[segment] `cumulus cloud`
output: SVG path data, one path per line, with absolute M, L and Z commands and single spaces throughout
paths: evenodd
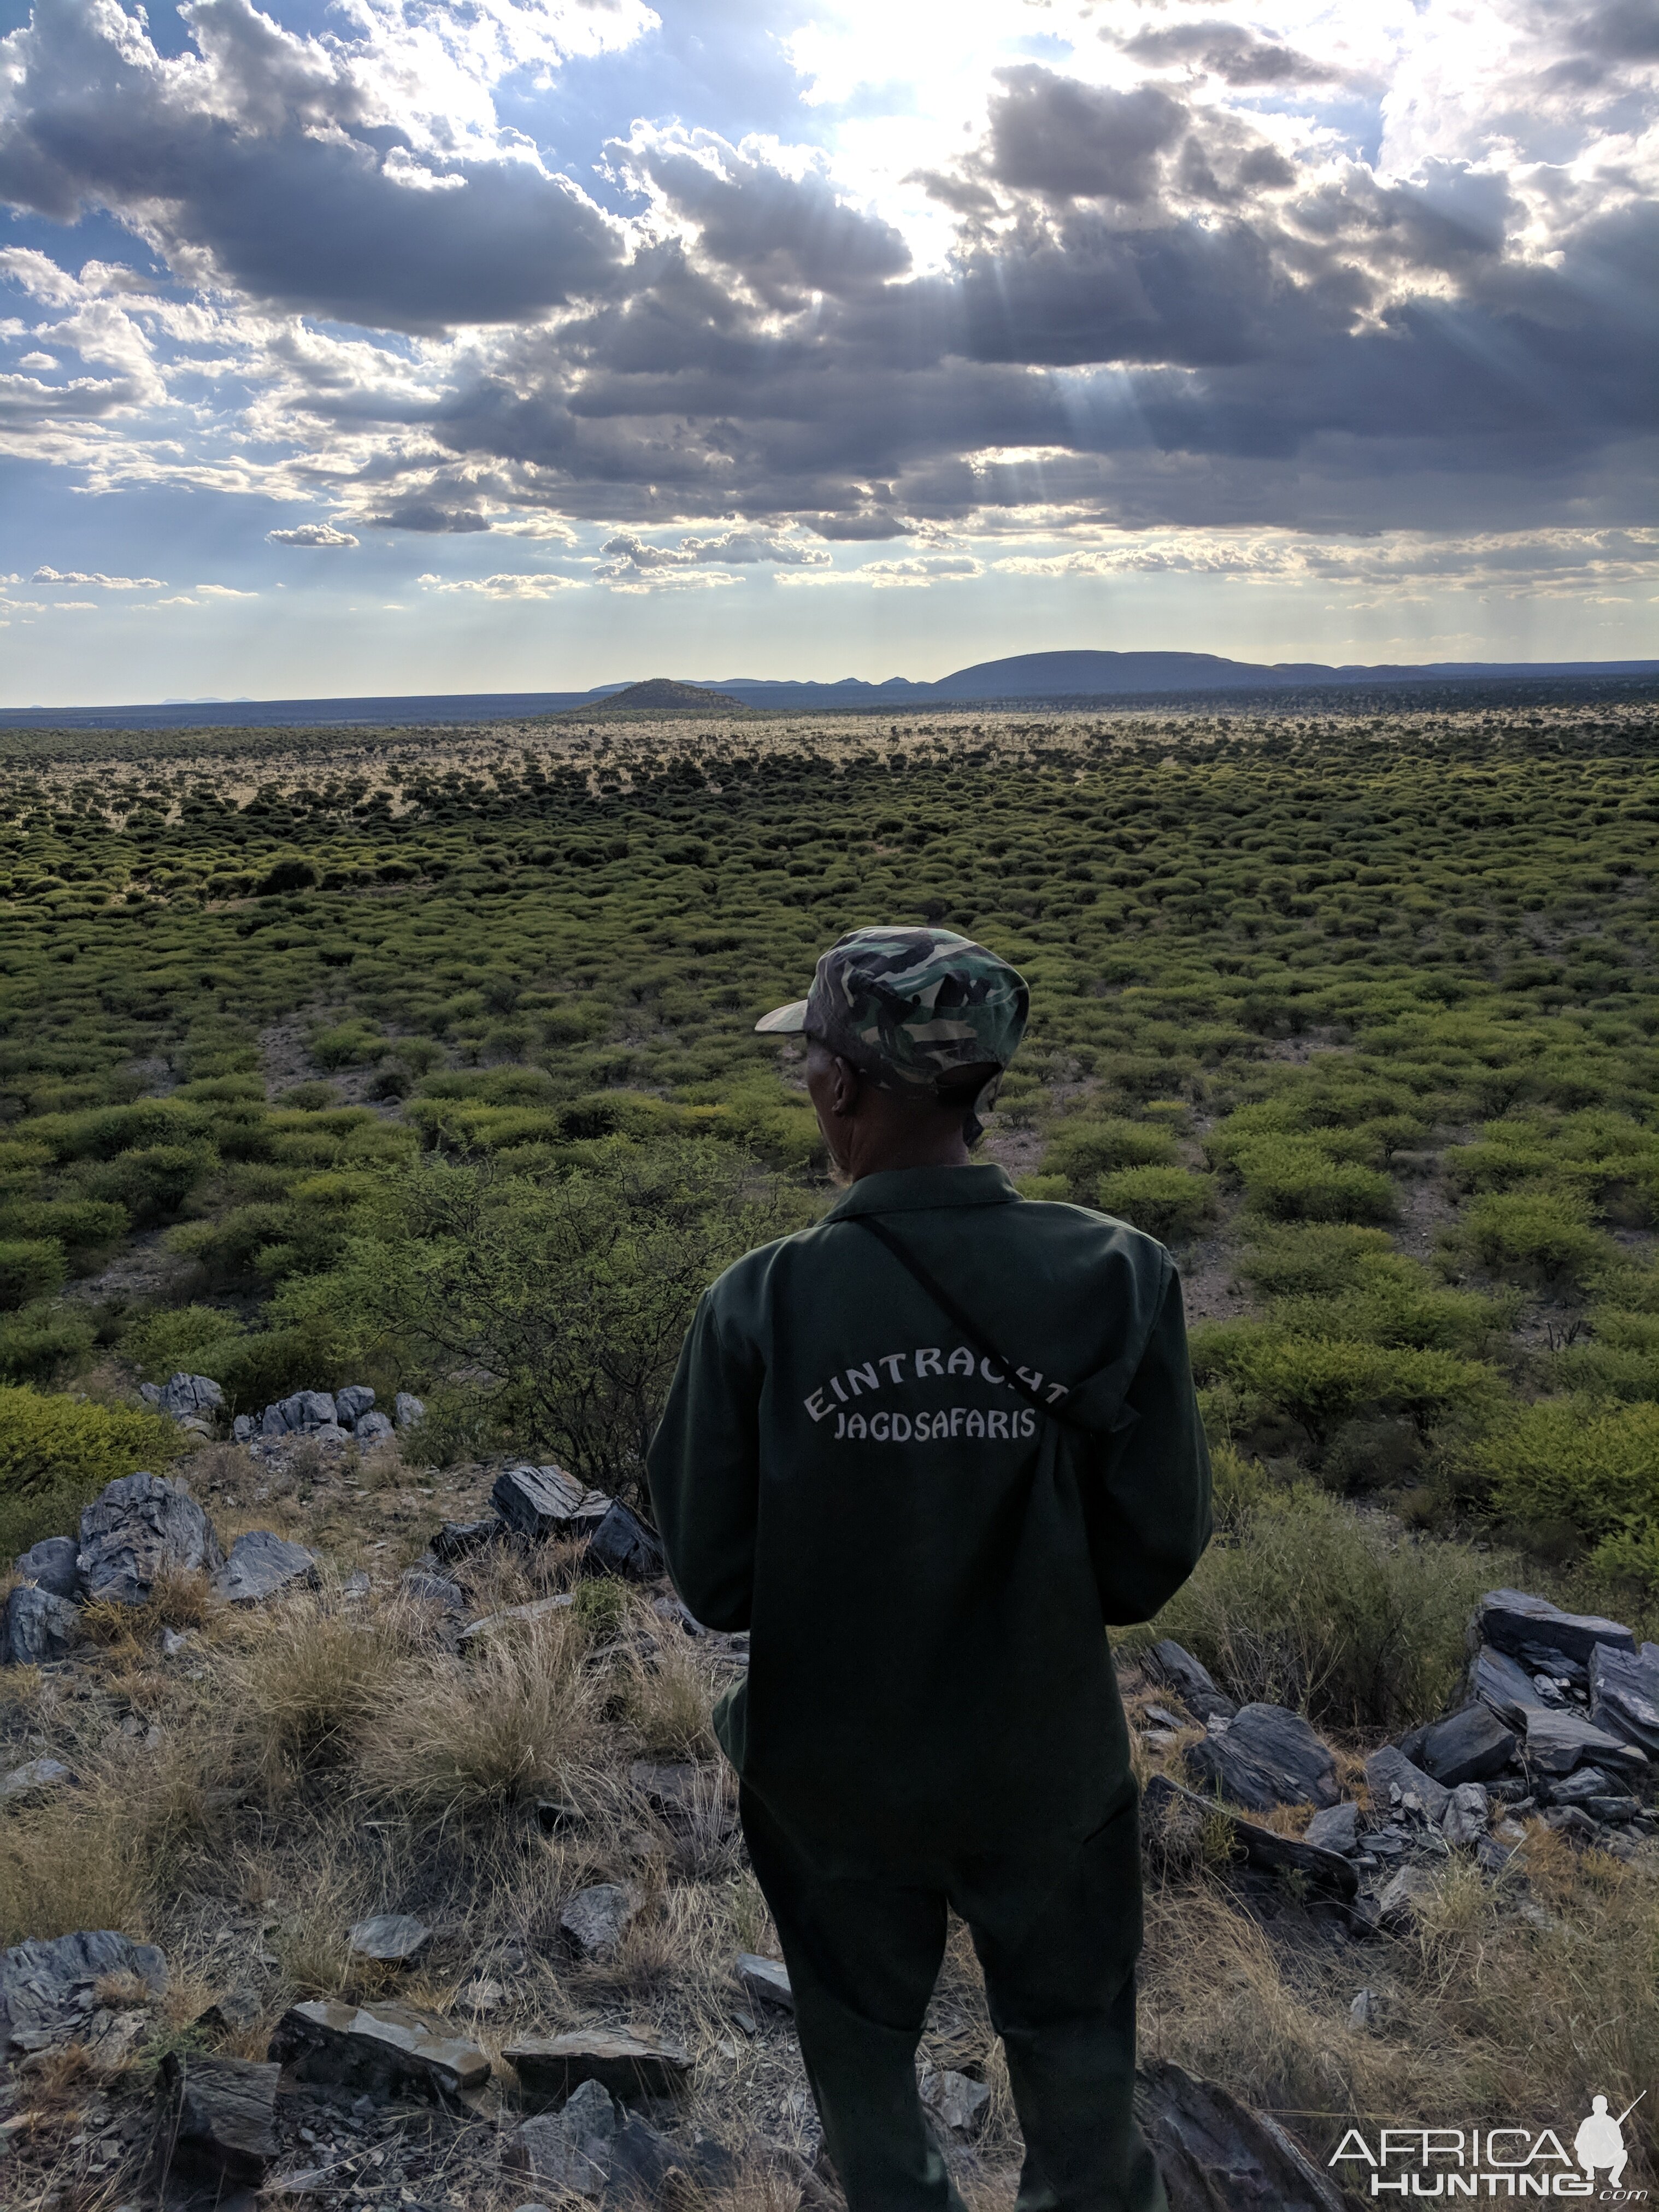
M 356 536 L 326 523 L 313 522 L 286 529 L 275 529 L 265 533 L 267 542 L 276 544 L 308 548 L 328 549 L 357 546 L 360 542 Z
M 687 571 L 769 563 L 788 568 L 818 568 L 827 567 L 832 558 L 826 550 L 798 540 L 736 530 L 709 538 L 684 537 L 673 546 L 655 545 L 631 532 L 618 532 L 601 544 L 602 564 L 595 570 L 596 580 L 623 586 L 638 586 L 647 583 L 708 582 L 713 579 L 688 577 Z
M 61 572 L 43 564 L 34 571 L 30 580 L 36 584 L 52 584 L 78 587 L 96 586 L 107 591 L 119 592 L 165 589 L 164 580 L 149 576 L 137 578 L 107 574 L 100 572 Z
M 477 579 L 444 579 L 432 573 L 422 574 L 417 580 L 423 588 L 439 592 L 471 594 L 496 600 L 533 600 L 549 598 L 564 590 L 580 587 L 581 580 L 550 573 L 519 573 L 507 572 Z
M 489 521 L 476 509 L 447 507 L 431 499 L 412 495 L 399 501 L 388 511 L 367 516 L 364 520 L 373 527 L 428 534 L 467 534 L 489 530 Z

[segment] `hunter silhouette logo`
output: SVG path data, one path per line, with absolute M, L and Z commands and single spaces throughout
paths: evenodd
M 1616 2119 L 1610 2115 L 1607 2095 L 1596 2094 L 1592 2101 L 1592 2111 L 1580 2126 L 1574 2139 L 1573 2153 L 1585 2176 L 1593 2181 L 1597 2172 L 1606 2168 L 1608 2185 L 1615 2190 L 1621 2185 L 1628 2156 L 1622 2133 L 1623 2123 L 1646 2094 L 1645 2090 Z

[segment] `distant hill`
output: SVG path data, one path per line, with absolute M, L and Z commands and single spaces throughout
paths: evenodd
M 712 687 L 663 678 L 575 691 L 389 696 L 285 701 L 179 702 L 98 708 L 0 709 L 0 729 L 400 726 L 633 712 L 911 711 L 933 704 L 1003 708 L 1043 702 L 1083 704 L 1128 700 L 1187 705 L 1252 694 L 1262 710 L 1294 709 L 1321 694 L 1348 702 L 1367 690 L 1391 706 L 1435 692 L 1473 698 L 1474 686 L 1496 687 L 1489 704 L 1581 696 L 1580 688 L 1648 694 L 1659 680 L 1659 660 L 1361 665 L 1255 664 L 1206 653 L 1079 649 L 1019 654 L 971 665 L 933 681 L 843 679 L 830 682 L 730 678 Z
M 571 714 L 590 711 L 607 713 L 692 709 L 733 712 L 745 711 L 741 702 L 726 693 L 674 679 L 659 678 L 636 682 L 619 690 L 606 690 L 601 696 L 597 696 L 591 710 L 584 705 L 565 710 Z

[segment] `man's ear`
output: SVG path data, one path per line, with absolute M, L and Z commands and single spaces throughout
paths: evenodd
M 863 1086 L 861 1072 L 851 1062 L 840 1055 L 836 1055 L 834 1060 L 835 1079 L 831 1098 L 832 1110 L 839 1115 L 848 1115 L 855 1111 Z

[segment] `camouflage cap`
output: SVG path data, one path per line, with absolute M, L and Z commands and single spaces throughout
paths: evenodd
M 1029 988 L 1017 970 L 981 945 L 946 930 L 878 926 L 849 932 L 819 958 L 809 996 L 764 1016 L 755 1026 L 763 1034 L 805 1034 L 853 1062 L 884 1088 L 911 1092 L 948 1087 L 951 1076 L 975 1067 L 1006 1068 L 1018 1046 L 1029 1015 Z

